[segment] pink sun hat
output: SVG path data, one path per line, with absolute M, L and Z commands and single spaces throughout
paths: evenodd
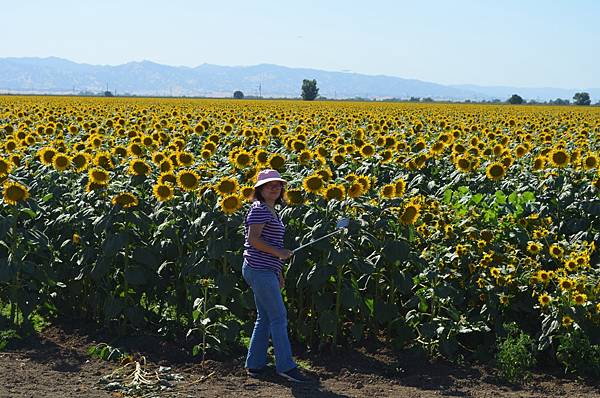
M 266 183 L 273 181 L 280 181 L 284 183 L 284 184 L 288 182 L 281 178 L 281 176 L 277 170 L 270 169 L 266 169 L 264 170 L 263 170 L 258 173 L 256 182 L 254 186 L 254 188 L 256 188 Z

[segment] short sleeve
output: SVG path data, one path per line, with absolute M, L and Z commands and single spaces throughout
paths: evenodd
M 259 224 L 265 224 L 269 222 L 272 217 L 272 213 L 263 205 L 253 205 L 250 209 L 246 218 L 246 225 Z

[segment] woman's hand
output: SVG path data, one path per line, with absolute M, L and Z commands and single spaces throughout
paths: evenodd
M 285 249 L 278 249 L 277 252 L 277 257 L 282 260 L 285 260 L 289 258 L 293 255 L 293 252 L 291 250 Z
M 280 289 L 284 288 L 285 284 L 285 282 L 282 271 L 281 270 L 278 274 L 279 285 Z

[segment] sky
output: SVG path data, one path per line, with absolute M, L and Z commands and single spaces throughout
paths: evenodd
M 523 87 L 600 88 L 600 0 L 556 0 L 552 1 L 504 0 L 405 1 L 401 0 L 316 0 L 293 1 L 277 0 L 196 0 L 106 0 L 91 2 L 68 0 L 0 0 L 2 15 L 2 38 L 0 42 L 0 57 L 59 57 L 82 63 L 109 65 L 146 60 L 168 65 L 195 67 L 204 63 L 233 66 L 268 64 L 377 75 L 387 75 L 446 84 L 502 85 Z

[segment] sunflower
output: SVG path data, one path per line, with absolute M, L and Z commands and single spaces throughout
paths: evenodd
M 169 184 L 167 184 L 159 182 L 153 186 L 153 194 L 158 201 L 162 202 L 170 200 L 174 197 L 174 188 Z
M 344 155 L 340 153 L 337 153 L 333 155 L 332 160 L 334 164 L 338 166 L 342 165 L 345 161 L 345 157 Z
M 43 147 L 38 153 L 40 157 L 40 161 L 45 165 L 52 165 L 52 162 L 54 157 L 57 153 L 57 152 L 54 148 L 48 147 Z
M 559 285 L 561 289 L 561 290 L 566 291 L 573 289 L 575 286 L 574 282 L 571 279 L 567 278 L 560 278 L 559 281 Z
M 170 184 L 174 185 L 177 184 L 177 178 L 173 173 L 169 172 L 167 173 L 161 173 L 158 178 L 157 183 L 162 184 Z
M 10 205 L 15 205 L 19 202 L 27 200 L 29 197 L 29 192 L 28 188 L 24 185 L 18 182 L 10 181 L 6 181 L 3 186 L 4 188 L 3 194 L 3 198 L 4 202 Z
M 541 156 L 538 156 L 534 159 L 533 168 L 534 171 L 538 171 L 543 169 L 545 167 L 546 163 L 546 157 L 539 155 Z
M 4 158 L 0 157 L 0 175 L 8 175 L 12 168 L 12 163 L 8 160 Z
M 587 156 L 586 156 L 583 162 L 583 165 L 586 170 L 589 170 L 598 167 L 598 158 L 595 154 L 591 154 Z
M 246 185 L 242 187 L 241 188 L 241 195 L 245 198 L 250 200 L 254 192 L 254 187 L 250 185 Z
M 586 303 L 587 301 L 587 295 L 583 293 L 579 293 L 574 296 L 574 302 L 578 305 L 582 305 Z
M 95 167 L 89 170 L 88 173 L 90 183 L 91 183 L 102 186 L 106 186 L 108 183 L 109 179 L 109 175 L 107 171 L 103 169 Z
M 494 180 L 500 180 L 505 175 L 506 171 L 505 166 L 501 163 L 492 163 L 487 166 L 486 171 L 486 175 L 489 179 Z
M 568 153 L 563 149 L 556 148 L 550 152 L 549 159 L 553 166 L 558 167 L 564 167 L 568 165 L 570 158 Z
M 404 195 L 406 188 L 406 183 L 404 179 L 402 178 L 398 178 L 394 184 L 394 193 L 395 197 L 400 197 Z
M 546 307 L 552 300 L 552 299 L 546 292 L 538 297 L 538 301 L 542 307 Z
M 461 155 L 456 158 L 455 162 L 456 168 L 462 172 L 467 172 L 471 171 L 471 163 L 469 159 L 468 155 Z
M 527 249 L 530 253 L 535 254 L 539 253 L 541 251 L 542 247 L 542 245 L 538 243 L 533 241 L 529 241 L 527 247 Z
M 170 158 L 164 158 L 159 164 L 159 169 L 160 173 L 169 173 L 173 171 L 174 167 L 173 163 Z
M 416 221 L 420 214 L 420 210 L 421 206 L 414 200 L 410 200 L 405 206 L 403 212 L 400 217 L 400 222 L 405 225 L 413 225 Z
M 166 154 L 163 152 L 154 152 L 152 155 L 152 162 L 158 165 L 166 158 Z
M 114 167 L 114 165 L 111 158 L 110 153 L 102 151 L 101 152 L 97 152 L 94 158 L 93 163 L 97 166 L 101 167 L 107 170 L 112 170 Z
M 265 165 L 269 160 L 269 156 L 268 152 L 262 149 L 260 149 L 256 152 L 255 157 L 255 159 L 258 164 L 261 165 Z
M 361 175 L 357 177 L 356 181 L 360 184 L 361 184 L 363 188 L 363 192 L 368 192 L 371 186 L 371 180 L 369 176 L 363 175 Z
M 348 189 L 348 196 L 351 198 L 356 198 L 360 197 L 363 193 L 363 187 L 360 183 L 356 182 L 353 182 Z
M 223 177 L 215 186 L 215 190 L 222 196 L 227 196 L 233 194 L 239 190 L 239 186 L 238 182 L 235 178 L 227 177 Z
M 143 152 L 143 150 L 142 146 L 137 143 L 134 142 L 130 144 L 129 145 L 127 149 L 127 150 L 130 156 L 137 157 L 141 156 Z
M 288 204 L 293 205 L 298 205 L 303 204 L 305 200 L 304 197 L 303 191 L 300 189 L 290 189 L 285 191 L 285 197 Z
M 118 146 L 113 147 L 111 151 L 113 155 L 117 156 L 118 157 L 123 158 L 127 157 L 127 150 L 124 146 L 120 145 L 116 145 Z
M 273 154 L 269 159 L 268 163 L 269 163 L 270 168 L 277 170 L 282 170 L 285 164 L 285 157 L 279 154 Z
M 177 158 L 178 164 L 179 164 L 184 167 L 187 167 L 193 164 L 194 160 L 194 156 L 190 153 L 185 151 L 181 151 L 177 152 Z
M 380 190 L 379 194 L 381 198 L 387 199 L 391 199 L 395 197 L 396 184 L 385 184 Z
M 144 160 L 138 159 L 134 159 L 136 160 L 131 161 L 128 170 L 129 174 L 136 176 L 144 176 L 150 173 L 151 169 L 149 165 Z
M 371 144 L 366 144 L 361 147 L 360 148 L 360 153 L 362 157 L 367 158 L 368 158 L 374 155 L 375 151 L 375 147 Z
M 252 159 L 251 154 L 244 150 L 240 150 L 234 157 L 234 162 L 233 162 L 235 167 L 241 169 L 245 168 L 251 165 Z
M 53 165 L 54 167 L 57 171 L 61 172 L 65 170 L 70 166 L 71 162 L 70 158 L 66 155 L 59 153 L 54 157 L 53 161 Z
M 324 197 L 329 200 L 335 200 L 340 201 L 344 200 L 345 196 L 345 189 L 343 185 L 339 184 L 330 184 L 324 191 Z
M 200 154 L 202 159 L 206 160 L 210 159 L 210 158 L 213 154 L 213 152 L 207 149 L 203 149 Z
M 572 326 L 573 322 L 574 322 L 572 318 L 570 316 L 566 315 L 562 317 L 562 324 L 563 326 L 568 328 L 568 327 Z
M 307 164 L 312 158 L 312 152 L 308 150 L 302 150 L 298 156 L 298 161 L 302 164 Z
M 306 191 L 312 193 L 319 193 L 324 187 L 324 182 L 321 176 L 320 175 L 315 173 L 304 178 L 303 182 L 303 186 Z
M 200 182 L 200 176 L 196 171 L 192 170 L 181 170 L 177 175 L 177 183 L 180 188 L 186 191 L 194 191 L 198 186 Z
M 136 195 L 130 192 L 125 192 L 115 195 L 112 199 L 112 204 L 115 206 L 119 205 L 125 208 L 129 208 L 134 207 L 138 205 L 138 199 Z
M 221 210 L 226 214 L 230 214 L 234 213 L 242 207 L 242 201 L 238 195 L 233 194 L 223 197 L 220 202 Z

